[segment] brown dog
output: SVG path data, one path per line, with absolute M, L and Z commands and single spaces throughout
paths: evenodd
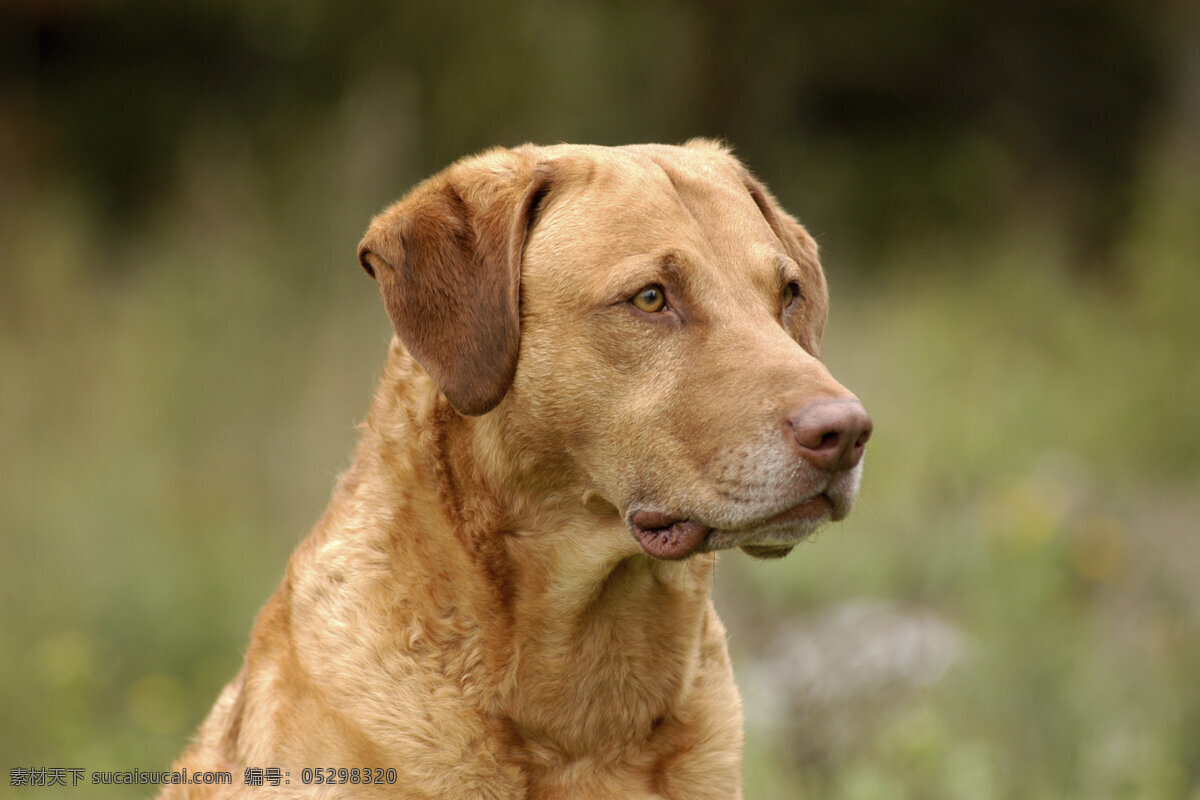
M 177 770 L 231 772 L 232 786 L 178 785 L 163 797 L 646 798 L 740 798 L 742 715 L 721 625 L 708 598 L 715 551 L 738 547 L 757 557 L 780 557 L 819 525 L 847 514 L 857 490 L 870 420 L 856 398 L 832 378 L 817 356 L 828 300 L 815 243 L 736 159 L 716 144 L 698 140 L 683 147 L 522 147 L 469 157 L 423 183 L 373 221 L 358 251 L 362 265 L 374 277 L 397 333 L 355 457 L 318 525 L 292 557 L 283 583 L 258 616 L 242 671 L 226 688 Z

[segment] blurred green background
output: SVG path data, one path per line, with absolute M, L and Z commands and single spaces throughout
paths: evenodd
M 834 373 L 862 397 L 877 423 L 857 511 L 779 563 L 724 557 L 715 582 L 748 711 L 747 797 L 876 800 L 959 798 L 1200 798 L 1200 10 L 1192 0 L 800 2 L 417 2 L 10 0 L 0 8 L 0 575 L 0 796 L 146 797 L 152 791 L 12 789 L 11 768 L 165 769 L 239 665 L 252 621 L 345 466 L 391 331 L 353 251 L 371 213 L 458 156 L 495 144 L 726 139 L 820 240 L 834 298 L 824 354 Z

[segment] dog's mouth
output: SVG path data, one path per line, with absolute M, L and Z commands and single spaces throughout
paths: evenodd
M 773 516 L 736 529 L 729 530 L 712 527 L 690 519 L 674 517 L 661 511 L 639 510 L 630 515 L 628 524 L 633 535 L 647 554 L 658 559 L 673 560 L 685 558 L 697 552 L 706 552 L 738 547 L 755 558 L 777 558 L 787 555 L 796 544 L 824 522 L 837 516 L 834 503 L 828 495 L 821 492 Z
M 632 533 L 647 554 L 657 558 L 671 560 L 684 558 L 696 551 L 704 542 L 712 530 L 710 527 L 688 519 L 673 519 L 663 512 L 642 510 L 634 513 L 630 518 L 630 526 Z

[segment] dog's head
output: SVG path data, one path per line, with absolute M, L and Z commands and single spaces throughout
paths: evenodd
M 782 556 L 820 524 L 848 513 L 858 489 L 863 449 L 872 425 L 857 398 L 833 379 L 818 357 L 829 301 L 815 242 L 738 160 L 713 142 L 697 141 L 682 147 L 650 145 L 615 148 L 572 146 L 494 150 L 459 162 L 425 182 L 373 221 L 359 248 L 360 263 L 376 279 L 397 336 L 461 415 L 492 415 L 515 461 L 545 489 L 589 498 L 589 507 L 617 510 L 646 554 L 664 559 L 737 546 L 758 557 Z

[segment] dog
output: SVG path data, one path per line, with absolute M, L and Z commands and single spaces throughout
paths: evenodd
M 757 558 L 780 558 L 823 523 L 845 517 L 857 494 L 871 421 L 859 400 L 833 378 L 818 356 L 829 301 L 814 239 L 722 144 L 697 139 L 682 146 L 521 146 L 467 157 L 425 181 L 372 221 L 357 251 L 361 265 L 375 280 L 395 333 L 355 454 L 320 521 L 291 557 L 284 579 L 257 618 L 241 671 L 225 689 L 175 768 L 188 782 L 164 788 L 162 798 L 254 797 L 555 798 L 741 798 L 743 718 L 721 624 L 709 597 L 717 551 L 738 548 Z M 225 786 L 202 782 L 223 771 L 233 776 Z

